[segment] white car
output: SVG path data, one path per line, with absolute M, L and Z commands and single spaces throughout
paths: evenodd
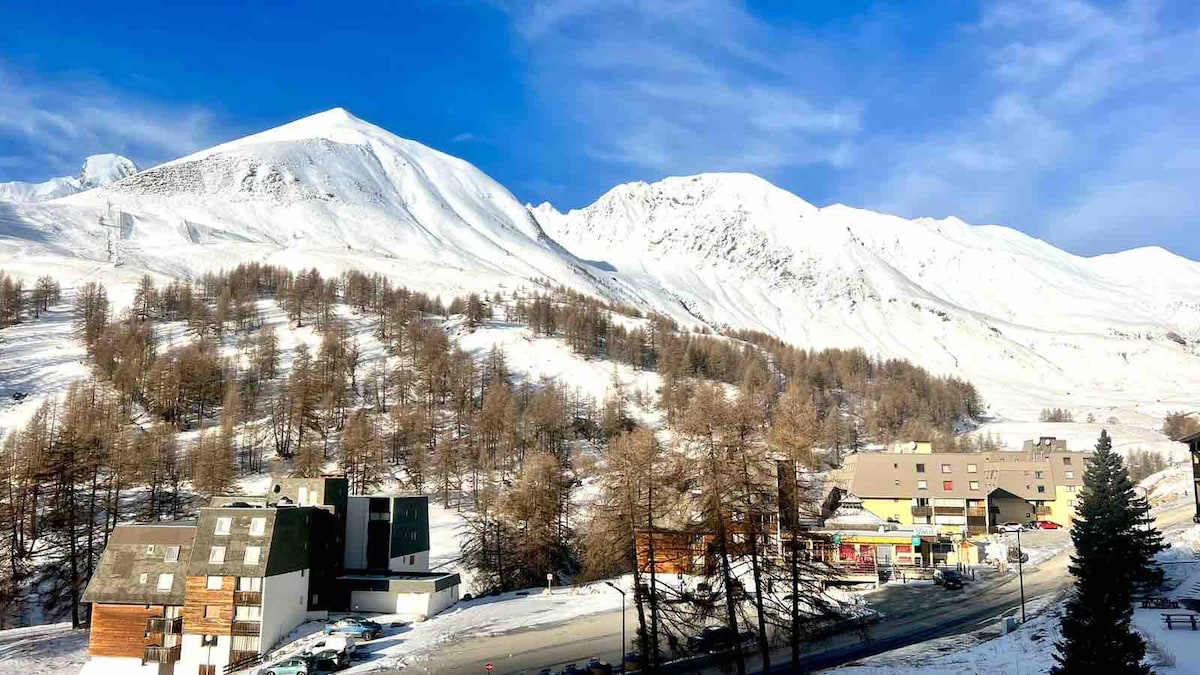
M 313 653 L 326 649 L 332 649 L 343 652 L 352 657 L 356 649 L 356 642 L 354 638 L 350 636 L 336 635 L 327 635 L 310 647 Z
M 1027 528 L 1019 522 L 1007 522 L 998 526 L 998 530 L 1005 532 L 1024 532 Z

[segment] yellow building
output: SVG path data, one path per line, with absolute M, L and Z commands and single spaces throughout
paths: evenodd
M 851 502 L 883 520 L 905 526 L 934 525 L 942 533 L 966 532 L 971 534 L 987 532 L 998 523 L 1049 520 L 1065 527 L 1071 524 L 1085 466 L 1092 453 L 1045 448 L 1024 451 L 996 451 L 972 453 L 893 452 L 883 453 L 859 453 L 848 457 L 833 477 L 837 502 L 852 494 Z

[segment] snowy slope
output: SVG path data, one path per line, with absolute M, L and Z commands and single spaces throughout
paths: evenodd
M 1132 414 L 1148 403 L 1150 417 L 1189 399 L 1200 378 L 1200 362 L 1190 340 L 1200 336 L 1200 264 L 1154 248 L 1092 258 L 1077 257 L 1007 227 L 968 225 L 957 219 L 906 219 L 838 205 L 818 208 L 754 175 L 704 174 L 617 186 L 588 207 L 563 214 L 546 204 L 530 209 L 546 231 L 581 258 L 609 264 L 612 276 L 627 280 L 661 303 L 676 302 L 709 323 L 767 331 L 801 345 L 820 347 L 863 347 L 872 353 L 906 358 L 940 373 L 957 373 L 979 384 L 986 399 L 1003 415 L 1032 420 L 1044 405 L 1114 407 Z
M 534 278 L 551 278 L 583 291 L 598 291 L 584 268 L 545 236 L 524 206 L 505 189 L 470 164 L 391 134 L 338 108 L 166 163 L 95 190 L 47 203 L 0 208 L 0 231 L 54 253 L 131 264 L 171 275 L 185 275 L 250 260 L 268 260 L 296 267 L 315 266 L 328 273 L 354 266 L 384 272 L 405 283 L 451 293 L 525 283 Z
M 106 185 L 137 173 L 138 169 L 130 159 L 114 154 L 102 154 L 87 157 L 79 175 L 75 177 L 56 177 L 40 183 L 32 183 L 16 181 L 0 183 L 0 201 L 23 203 L 48 201 Z
M 1200 265 L 1153 247 L 1093 258 L 1077 257 L 1007 227 L 968 225 L 956 219 L 910 220 L 839 205 L 818 207 L 753 175 L 709 174 L 618 186 L 584 209 L 561 213 L 548 204 L 526 209 L 502 186 L 469 164 L 334 109 L 205 150 L 85 192 L 42 203 L 0 202 L 0 267 L 19 276 L 61 271 L 68 286 L 84 278 L 128 280 L 147 270 L 163 276 L 186 276 L 251 260 L 334 273 L 350 267 L 387 274 L 397 283 L 445 296 L 532 286 L 539 279 L 667 314 L 689 326 L 701 323 L 766 331 L 806 347 L 862 347 L 874 354 L 908 359 L 940 374 L 956 374 L 975 382 L 999 418 L 1033 420 L 1044 406 L 1096 411 L 1154 429 L 1166 410 L 1189 408 L 1200 379 Z M 111 178 L 124 172 L 118 163 L 97 161 L 89 174 Z

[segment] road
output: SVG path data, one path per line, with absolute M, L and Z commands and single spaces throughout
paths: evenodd
M 927 585 L 889 585 L 871 594 L 870 604 L 885 615 L 885 619 L 865 630 L 839 634 L 806 648 L 803 657 L 806 669 L 828 668 L 915 643 L 995 626 L 998 617 L 1019 615 L 1021 591 L 1017 575 L 992 573 L 972 583 L 962 592 L 946 591 L 939 587 Z M 621 612 L 607 612 L 575 620 L 566 624 L 460 641 L 439 651 L 427 660 L 411 662 L 404 673 L 485 673 L 484 666 L 492 662 L 495 673 L 536 673 L 543 668 L 559 669 L 571 662 L 583 666 L 593 655 L 615 664 L 621 660 Z M 1067 571 L 1068 555 L 1061 553 L 1037 565 L 1025 567 L 1024 583 L 1026 600 L 1066 591 L 1072 580 Z M 1191 524 L 1192 505 L 1188 503 L 1159 512 L 1156 525 L 1165 532 Z M 1067 532 L 1034 532 L 1023 536 L 1025 546 L 1050 545 L 1067 537 Z M 631 607 L 627 615 L 627 638 L 633 635 L 637 619 Z M 772 657 L 780 665 L 789 657 L 785 650 Z M 704 672 L 692 665 L 671 672 Z M 751 673 L 761 669 L 759 662 L 749 662 Z M 772 672 L 785 672 L 787 665 L 774 667 Z

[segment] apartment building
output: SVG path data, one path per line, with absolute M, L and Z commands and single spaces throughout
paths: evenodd
M 219 495 L 191 521 L 168 524 L 124 525 L 116 527 L 83 598 L 94 605 L 89 654 L 94 659 L 107 661 L 120 672 L 193 675 L 216 675 L 232 664 L 253 662 L 305 620 L 326 618 L 330 611 L 376 611 L 416 617 L 432 615 L 458 601 L 459 575 L 428 571 L 428 499 L 418 495 L 349 496 L 345 477 L 327 477 L 316 479 L 284 479 L 273 484 L 266 495 Z
M 902 525 L 935 525 L 940 532 L 983 533 L 998 523 L 1049 520 L 1067 527 L 1073 519 L 1077 493 L 1083 484 L 1083 471 L 1092 453 L 1067 451 L 1045 446 L 1034 450 L 968 453 L 862 453 L 849 456 L 833 479 L 833 502 L 855 504 L 882 520 Z

